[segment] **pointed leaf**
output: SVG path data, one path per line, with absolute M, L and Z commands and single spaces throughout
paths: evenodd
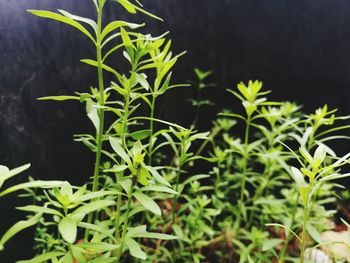
M 81 24 L 74 20 L 70 18 L 64 16 L 60 14 L 48 11 L 40 10 L 28 10 L 28 12 L 32 14 L 37 16 L 54 20 L 67 24 L 74 27 L 80 31 L 84 34 L 95 43 L 95 40 L 85 27 L 84 28 Z
M 139 192 L 135 192 L 133 195 L 146 209 L 157 215 L 161 215 L 161 210 L 160 208 L 154 200 L 148 196 L 144 194 Z
M 127 246 L 129 250 L 131 255 L 134 257 L 144 260 L 148 257 L 147 256 L 142 250 L 139 244 L 133 239 L 127 238 L 125 241 L 125 245 Z

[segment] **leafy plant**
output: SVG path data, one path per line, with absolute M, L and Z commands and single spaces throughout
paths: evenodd
M 332 140 L 346 140 L 350 137 L 340 134 L 350 126 L 342 123 L 350 117 L 335 115 L 336 111 L 325 106 L 308 115 L 303 114 L 299 105 L 289 102 L 270 101 L 261 81 L 239 82 L 236 89 L 227 91 L 242 104 L 241 111 L 223 110 L 215 120 L 209 133 L 196 130 L 202 106 L 212 104 L 202 91 L 209 86 L 207 79 L 213 72 L 195 69 L 197 97 L 191 101 L 195 108 L 194 121 L 189 129 L 158 118 L 158 99 L 168 91 L 187 84 L 172 84 L 172 70 L 183 53 L 176 55 L 171 52 L 171 41 L 166 39 L 166 34 L 154 36 L 142 32 L 144 25 L 118 20 L 105 22 L 106 0 L 92 0 L 91 4 L 96 12 L 96 20 L 69 13 L 63 10 L 56 12 L 41 10 L 28 10 L 33 15 L 67 24 L 86 36 L 88 41 L 96 48 L 93 58 L 81 60 L 82 64 L 96 68 L 97 86 L 80 93 L 44 97 L 39 99 L 58 101 L 74 100 L 81 104 L 93 128 L 93 132 L 74 135 L 74 140 L 85 145 L 95 156 L 91 174 L 81 186 L 73 186 L 69 182 L 32 180 L 8 188 L 0 192 L 0 197 L 21 190 L 27 191 L 20 196 L 31 197 L 34 203 L 16 208 L 29 213 L 28 219 L 18 222 L 6 232 L 0 240 L 0 249 L 12 237 L 23 229 L 36 225 L 35 243 L 36 257 L 18 262 L 53 262 L 57 263 L 90 262 L 101 263 L 146 260 L 150 262 L 295 262 L 304 262 L 306 250 L 322 244 L 319 232 L 329 228 L 325 222 L 333 217 L 336 211 L 332 207 L 342 188 L 337 180 L 350 175 L 340 169 L 349 163 L 350 153 L 340 158 L 331 147 Z M 113 2 L 132 14 L 140 13 L 152 19 L 162 19 L 146 11 L 138 1 L 117 0 Z M 0 188 L 6 180 L 27 169 L 27 165 L 12 170 L 0 165 Z M 118 67 L 111 66 L 119 54 Z M 315 242 L 309 240 L 309 234 Z M 109 84 L 107 78 L 113 79 Z M 118 70 L 127 67 L 125 71 Z

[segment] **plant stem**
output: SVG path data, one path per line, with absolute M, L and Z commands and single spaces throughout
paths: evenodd
M 250 128 L 251 118 L 249 115 L 246 121 L 245 137 L 244 144 L 244 157 L 243 155 L 244 161 L 242 173 L 242 182 L 240 191 L 240 195 L 239 204 L 238 202 L 239 208 L 237 222 L 237 227 L 240 227 L 241 219 L 241 214 L 243 210 L 244 194 L 244 193 L 246 186 L 246 172 L 247 168 L 248 156 L 249 155 L 247 150 L 249 141 L 249 132 Z
M 308 220 L 308 216 L 309 211 L 308 206 L 307 204 L 304 208 L 303 224 L 302 235 L 301 251 L 300 256 L 300 263 L 304 263 L 304 257 L 306 245 L 307 233 L 306 227 Z
M 104 106 L 105 101 L 104 100 L 104 81 L 102 63 L 102 56 L 101 39 L 102 17 L 104 3 L 101 3 L 98 10 L 97 27 L 97 38 L 96 45 L 98 76 L 99 93 L 99 98 L 98 102 L 100 106 Z M 98 109 L 99 121 L 99 127 L 96 136 L 97 147 L 95 161 L 93 180 L 92 191 L 94 192 L 98 190 L 99 180 L 99 173 L 101 158 L 102 147 L 103 143 L 104 125 L 104 118 L 105 113 L 103 107 Z M 94 213 L 89 213 L 87 222 L 91 224 L 94 214 Z M 88 239 L 88 228 L 85 233 L 85 238 Z
M 177 193 L 174 197 L 173 201 L 172 214 L 172 222 L 174 225 L 175 221 L 176 213 L 176 209 L 178 198 L 179 195 Z M 175 189 L 176 193 L 178 190 L 179 183 L 181 172 L 180 173 L 181 168 L 179 165 L 179 167 L 179 171 L 178 169 L 177 175 Z
M 179 158 L 180 160 L 180 164 L 179 162 L 176 178 L 176 182 L 175 189 L 176 193 L 178 191 L 180 179 L 182 167 L 183 166 L 183 162 L 182 162 L 184 154 L 185 154 L 185 149 L 184 140 L 186 139 L 183 139 L 181 143 L 181 154 Z M 175 223 L 176 213 L 176 208 L 179 195 L 180 194 L 176 194 L 174 197 L 173 201 L 172 214 L 172 221 L 173 225 Z
M 267 177 L 259 186 L 255 191 L 255 193 L 251 201 L 254 206 L 254 202 L 260 198 L 263 194 L 265 189 L 267 186 L 270 179 L 273 174 L 273 170 L 271 168 L 270 161 L 269 161 L 267 166 L 265 169 L 264 176 L 267 172 Z M 248 220 L 247 227 L 249 228 L 253 222 L 254 216 L 254 215 L 255 214 L 251 213 Z
M 123 249 L 125 241 L 125 236 L 127 232 L 127 229 L 129 220 L 129 216 L 131 204 L 133 193 L 133 185 L 132 183 L 130 191 L 128 195 L 127 207 L 126 214 L 125 223 L 124 221 L 122 233 L 120 241 L 120 246 L 118 250 L 117 249 L 116 262 L 119 262 Z
M 122 144 L 125 149 L 126 145 L 126 140 L 127 126 L 129 115 L 130 94 L 130 92 L 129 91 L 126 95 L 124 102 L 124 107 L 123 126 L 122 130 L 123 134 L 122 135 Z M 116 218 L 116 224 L 115 222 L 116 230 L 116 239 L 119 240 L 119 229 L 120 217 L 122 202 L 122 195 L 118 195 L 117 199 Z M 118 181 L 122 179 L 123 176 L 121 172 L 117 179 Z M 118 191 L 121 191 L 122 189 L 120 184 L 118 184 Z
M 294 236 L 289 233 L 290 232 L 286 232 L 286 239 L 283 247 L 279 255 L 279 263 L 284 263 L 285 254 L 286 254 L 288 247 L 289 243 L 293 237 Z M 292 227 L 294 223 L 296 214 L 299 201 L 300 197 L 299 193 L 296 200 L 295 203 L 295 204 L 293 207 L 291 221 L 290 226 Z
M 155 110 L 156 96 L 154 95 L 152 95 L 151 109 L 150 118 L 150 127 L 149 125 L 150 133 L 149 139 L 148 154 L 149 154 L 148 165 L 151 165 L 152 161 L 153 149 L 153 144 L 152 139 L 153 141 L 154 127 L 154 116 Z
M 197 102 L 200 105 L 196 105 L 196 110 L 195 117 L 192 123 L 191 127 L 195 128 L 197 125 L 199 117 L 200 111 L 200 107 L 201 107 L 200 103 L 201 97 L 201 87 L 203 83 L 200 81 L 198 85 Z
M 204 150 L 206 146 L 209 142 L 214 140 L 214 139 L 219 133 L 222 129 L 221 127 L 217 126 L 213 128 L 207 139 L 203 141 L 203 142 L 197 151 L 195 155 L 196 156 L 200 155 L 203 150 Z

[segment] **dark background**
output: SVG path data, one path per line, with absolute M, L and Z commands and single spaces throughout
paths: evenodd
M 218 84 L 207 94 L 218 106 L 206 109 L 202 115 L 200 127 L 207 130 L 210 126 L 210 119 L 223 107 L 235 109 L 240 106 L 224 90 L 234 87 L 237 82 L 258 79 L 263 81 L 266 89 L 273 89 L 272 99 L 296 101 L 304 105 L 305 112 L 310 112 L 326 103 L 332 108 L 337 107 L 342 114 L 350 114 L 350 2 L 346 0 L 240 0 L 144 0 L 145 8 L 165 19 L 161 24 L 139 15 L 130 17 L 114 3 L 108 4 L 107 19 L 114 18 L 137 22 L 145 20 L 147 24 L 146 30 L 156 35 L 169 30 L 173 43 L 173 48 L 176 52 L 189 51 L 175 67 L 174 74 L 180 83 L 194 78 L 192 67 L 214 70 L 211 81 Z M 35 98 L 46 95 L 71 94 L 75 91 L 83 91 L 96 83 L 96 72 L 78 62 L 83 58 L 93 58 L 94 51 L 87 38 L 68 26 L 38 18 L 26 13 L 25 9 L 43 9 L 54 10 L 60 8 L 84 16 L 94 16 L 91 0 L 18 0 L 14 1 L 0 0 L 0 163 L 12 167 L 29 162 L 33 165 L 29 174 L 40 179 L 68 179 L 75 184 L 82 184 L 92 173 L 92 155 L 85 147 L 72 141 L 72 134 L 93 131 L 85 116 L 82 106 L 74 102 L 38 102 Z M 186 100 L 196 93 L 190 88 L 183 88 L 168 95 L 159 107 L 158 117 L 186 125 L 192 120 L 192 108 Z M 11 262 L 31 256 L 31 231 L 9 242 L 6 252 L 0 255 L 0 262 Z M 14 214 L 12 205 L 21 204 L 14 196 L 1 200 L 1 234 L 21 215 Z M 114 65 L 118 65 L 119 61 L 113 60 Z

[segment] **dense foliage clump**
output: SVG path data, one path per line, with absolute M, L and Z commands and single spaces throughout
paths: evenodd
M 145 261 L 150 262 L 303 262 L 309 259 L 311 254 L 324 244 L 321 232 L 332 228 L 336 200 L 344 189 L 338 181 L 350 174 L 342 172 L 342 167 L 349 163 L 350 154 L 339 157 L 331 147 L 332 140 L 348 140 L 341 132 L 350 127 L 346 123 L 347 117 L 335 115 L 336 110 L 329 110 L 326 105 L 307 116 L 296 103 L 270 101 L 261 81 L 242 82 L 227 93 L 241 103 L 241 109 L 223 110 L 214 121 L 210 132 L 200 132 L 196 129 L 202 107 L 213 104 L 210 100 L 203 98 L 203 89 L 211 86 L 206 82 L 212 72 L 195 69 L 198 97 L 191 100 L 195 112 L 192 125 L 188 128 L 157 118 L 157 103 L 159 98 L 172 89 L 188 85 L 172 83 L 172 68 L 183 54 L 172 54 L 170 40 L 165 39 L 167 34 L 158 36 L 142 33 L 144 25 L 119 20 L 105 23 L 103 18 L 106 0 L 91 0 L 96 12 L 96 21 L 61 10 L 54 12 L 39 10 L 28 10 L 34 15 L 68 24 L 84 34 L 95 47 L 96 52 L 92 58 L 80 60 L 86 66 L 95 67 L 99 84 L 82 93 L 45 97 L 39 99 L 57 101 L 74 100 L 82 105 L 94 129 L 94 133 L 74 135 L 75 140 L 84 144 L 95 156 L 92 177 L 88 174 L 81 186 L 73 186 L 69 182 L 33 180 L 1 190 L 0 197 L 23 189 L 35 202 L 17 209 L 28 212 L 28 218 L 17 223 L 4 234 L 0 241 L 1 249 L 7 241 L 23 229 L 35 226 L 35 250 L 37 255 L 32 259 L 18 262 L 93 262 L 97 263 Z M 131 14 L 141 13 L 154 19 L 162 19 L 144 10 L 139 1 L 117 0 L 118 4 Z M 0 183 L 27 169 L 28 165 L 12 170 L 0 165 Z M 110 65 L 113 54 L 129 66 L 123 73 Z M 107 75 L 114 80 L 108 84 L 105 80 Z M 349 247 L 350 241 L 342 242 Z

